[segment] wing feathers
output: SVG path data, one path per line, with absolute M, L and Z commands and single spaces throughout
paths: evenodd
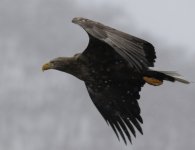
M 126 126 L 121 118 L 119 118 L 118 122 L 126 135 L 128 138 L 131 143 L 131 137 L 128 130 Z
M 109 123 L 116 135 L 118 139 L 119 140 L 120 140 L 117 130 L 113 123 L 114 122 L 112 122 L 108 120 Z
M 123 132 L 117 121 L 113 121 L 113 123 L 117 129 L 123 139 L 123 140 L 125 143 L 126 145 L 127 143 L 127 142 Z
M 133 117 L 130 118 L 131 121 L 135 126 L 142 135 L 143 133 L 142 128 L 141 127 L 137 120 Z
M 130 121 L 126 118 L 123 119 L 125 120 L 123 120 L 130 130 L 134 136 L 135 137 L 136 137 L 136 133 L 133 126 L 132 125 Z
M 109 45 L 120 55 L 128 62 L 130 67 L 135 68 L 138 72 L 142 72 L 144 70 L 148 67 L 150 67 L 154 66 L 155 59 L 156 57 L 154 47 L 149 43 L 143 40 L 125 33 L 99 23 L 88 19 L 83 18 L 81 19 L 85 21 L 78 22 L 74 22 L 80 25 L 89 35 L 94 37 L 95 38 L 104 42 L 104 44 L 108 44 Z M 94 44 L 89 44 L 86 50 L 84 51 L 95 51 L 98 46 L 93 40 L 90 40 L 90 42 L 94 42 Z M 89 45 L 93 45 L 93 47 L 89 47 Z
M 136 138 L 136 133 L 134 128 L 138 128 L 136 129 L 142 134 L 144 134 L 140 125 L 143 121 L 140 115 L 140 109 L 138 103 L 135 98 L 136 97 L 137 98 L 139 94 L 136 94 L 139 92 L 140 88 L 134 88 L 130 89 L 132 94 L 130 97 L 130 95 L 126 95 L 128 97 L 124 97 L 124 100 L 120 99 L 117 98 L 125 95 L 120 91 L 112 93 L 103 93 L 101 92 L 99 93 L 92 90 L 95 89 L 96 85 L 95 84 L 93 89 L 93 86 L 89 88 L 87 88 L 90 96 L 93 102 L 103 117 L 106 121 L 111 127 L 119 140 L 121 136 L 126 145 L 127 143 L 126 136 L 131 143 L 131 138 L 130 131 Z M 121 87 L 122 90 L 125 87 Z M 110 96 L 105 96 L 108 94 Z M 107 97 L 107 99 L 104 98 Z

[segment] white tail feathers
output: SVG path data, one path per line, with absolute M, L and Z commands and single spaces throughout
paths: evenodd
M 159 72 L 165 74 L 174 78 L 176 82 L 177 81 L 185 84 L 189 84 L 190 82 L 184 79 L 180 74 L 175 71 L 164 71 L 158 70 L 151 68 L 150 69 L 150 70 Z
M 174 76 L 175 80 L 177 81 L 185 84 L 189 84 L 190 82 L 182 78 L 183 77 Z

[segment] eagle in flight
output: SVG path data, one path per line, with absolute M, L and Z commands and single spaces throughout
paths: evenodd
M 72 22 L 81 26 L 87 33 L 89 37 L 89 43 L 86 49 L 81 53 L 76 54 L 72 57 L 59 57 L 54 59 L 43 65 L 42 70 L 54 69 L 71 74 L 84 82 L 88 91 L 90 97 L 100 113 L 107 123 L 113 130 L 118 138 L 122 137 L 126 145 L 128 139 L 131 143 L 131 132 L 136 137 L 135 127 L 142 135 L 143 132 L 140 124 L 144 123 L 140 114 L 140 108 L 138 102 L 140 98 L 139 92 L 145 83 L 156 86 L 158 86 L 162 84 L 164 80 L 171 81 L 171 82 L 178 81 L 186 84 L 190 83 L 183 79 L 174 71 L 158 71 L 153 68 L 156 57 L 155 51 L 153 45 L 146 41 L 104 25 L 100 23 L 81 17 L 77 17 L 73 18 Z

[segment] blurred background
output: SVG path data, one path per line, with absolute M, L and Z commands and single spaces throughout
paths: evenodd
M 148 0 L 146 1 L 140 0 L 50 0 L 1 0 L 0 3 L 0 118 L 0 150 L 98 150 L 102 149 L 123 150 L 181 150 L 186 149 L 191 150 L 195 149 L 195 82 L 189 85 L 185 85 L 178 83 L 171 83 L 165 82 L 161 87 L 154 87 L 146 85 L 142 89 L 139 103 L 142 110 L 141 114 L 144 120 L 143 129 L 144 135 L 137 134 L 137 138 L 133 140 L 133 145 L 126 146 L 123 142 L 119 142 L 111 128 L 109 128 L 91 101 L 86 90 L 83 82 L 70 75 L 55 71 L 42 72 L 41 69 L 42 64 L 53 58 L 60 56 L 71 56 L 78 52 L 82 51 L 86 48 L 88 41 L 87 34 L 78 26 L 71 23 L 72 18 L 78 16 L 86 17 L 100 22 L 149 41 L 155 46 L 157 55 L 156 67 L 165 70 L 173 70 L 177 71 L 190 81 L 194 81 L 195 71 L 195 54 L 194 45 L 195 41 L 194 34 L 195 21 L 194 17 L 195 11 L 195 2 L 192 0 Z

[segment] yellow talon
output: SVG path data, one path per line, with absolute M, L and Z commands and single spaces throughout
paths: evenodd
M 147 83 L 151 85 L 158 86 L 162 84 L 163 82 L 163 81 L 150 77 L 145 77 L 147 76 L 143 77 L 143 78 Z

